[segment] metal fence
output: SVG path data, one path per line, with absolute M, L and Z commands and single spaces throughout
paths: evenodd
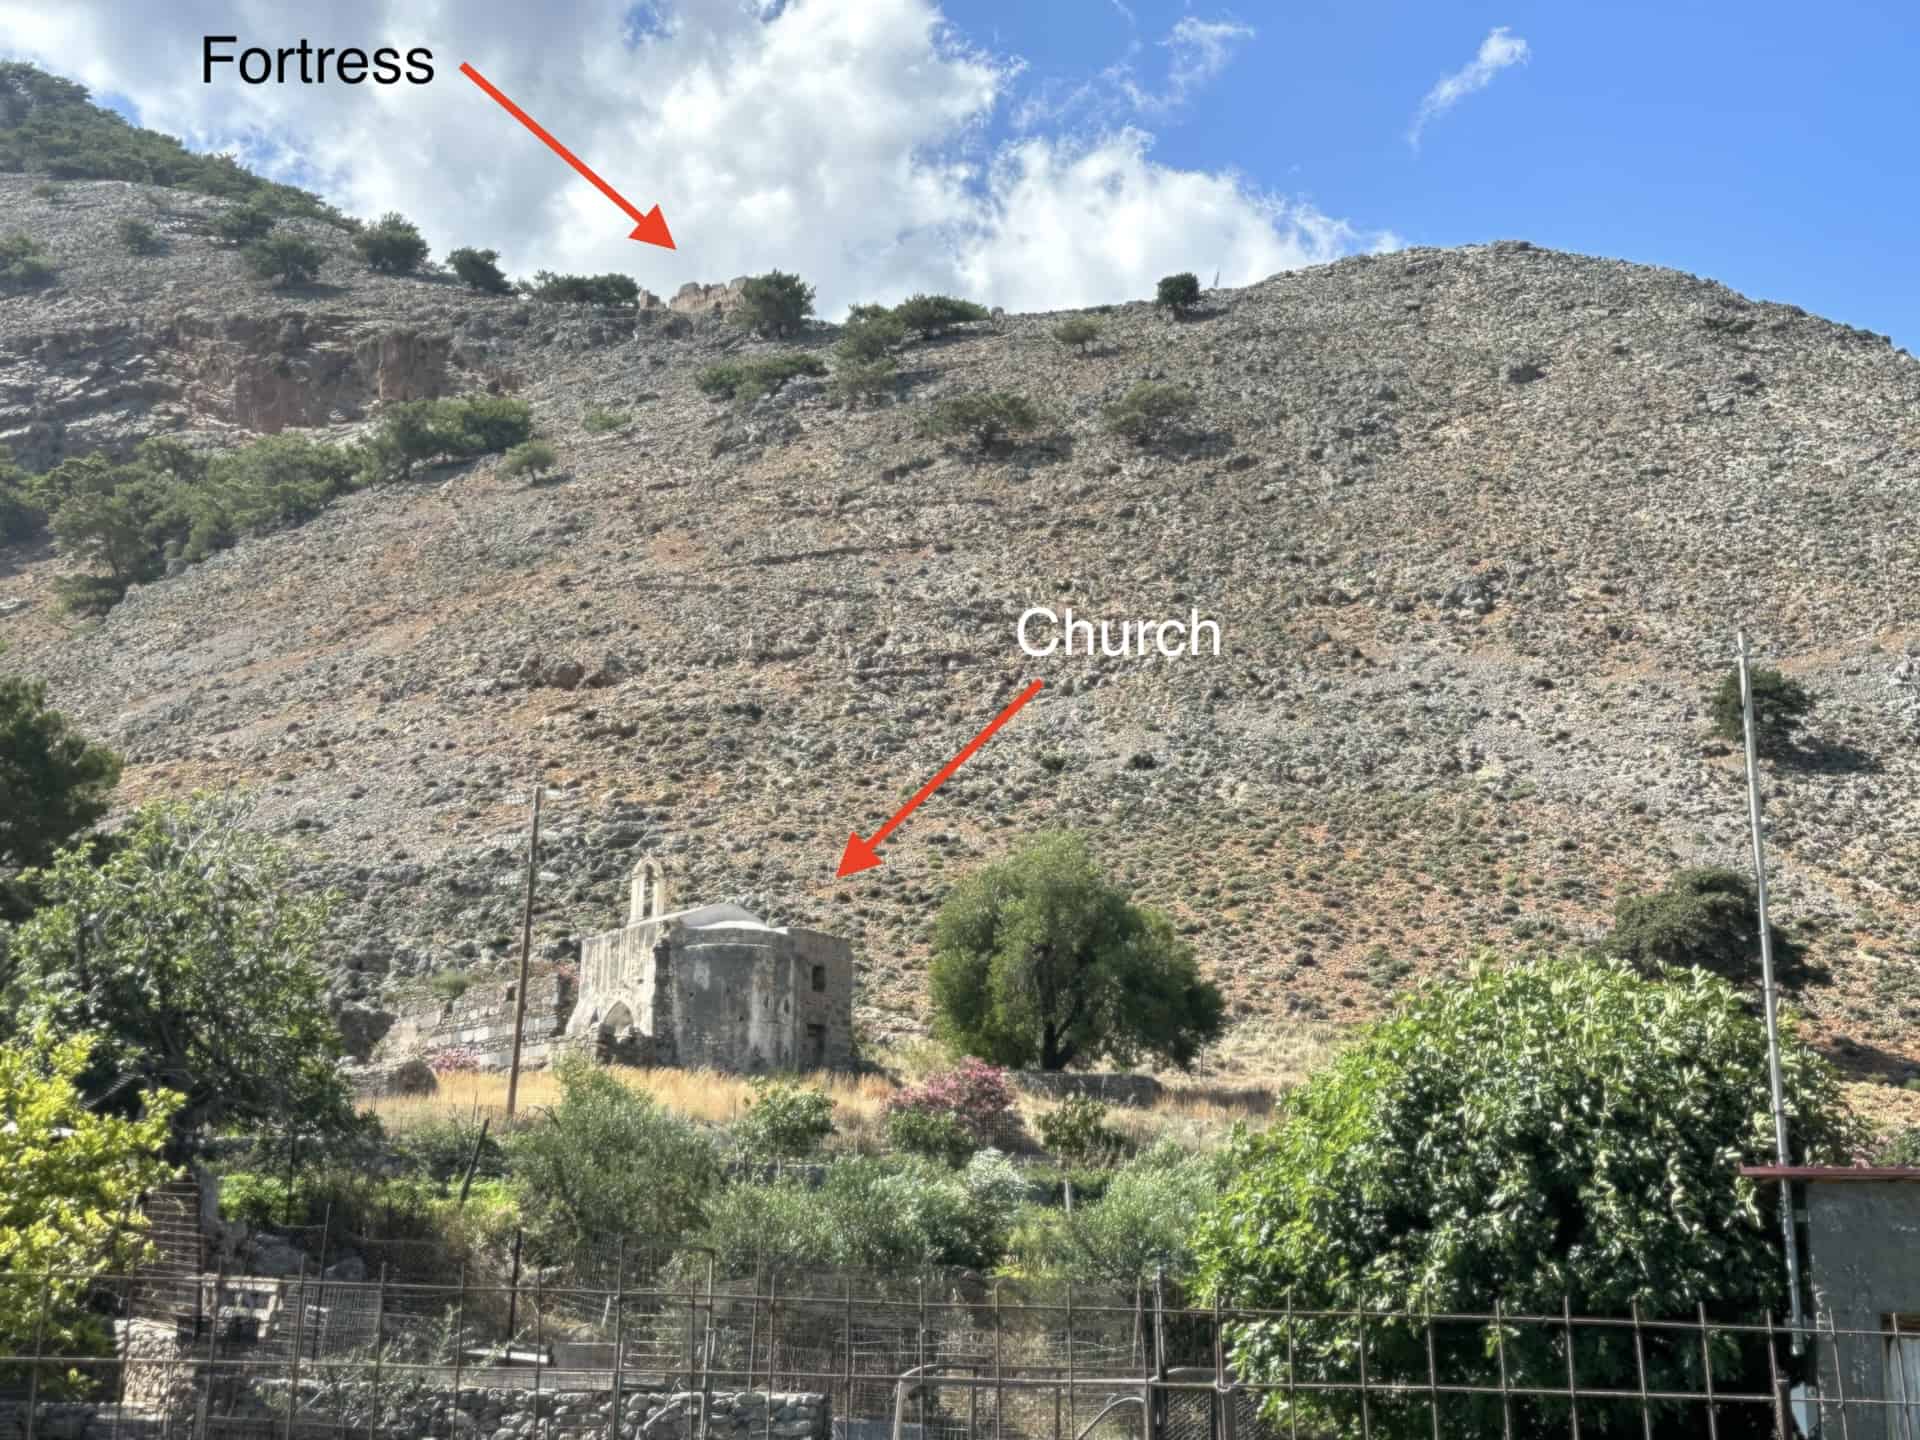
M 787 1274 L 723 1280 L 697 1255 L 637 1282 L 620 1266 L 607 1284 L 443 1284 L 217 1276 L 126 1276 L 88 1283 L 84 1307 L 95 1326 L 54 1323 L 61 1276 L 0 1276 L 0 1314 L 38 1315 L 32 1343 L 0 1356 L 0 1436 L 32 1440 L 382 1440 L 396 1436 L 717 1440 L 1253 1440 L 1395 1437 L 1836 1436 L 1844 1440 L 1920 1440 L 1920 1385 L 1909 1390 L 1898 1361 L 1913 1352 L 1911 1331 L 1810 1329 L 1797 1337 L 1770 1318 L 1583 1316 L 1570 1312 L 1437 1314 L 1182 1304 L 1156 1284 L 1131 1296 L 955 1275 Z

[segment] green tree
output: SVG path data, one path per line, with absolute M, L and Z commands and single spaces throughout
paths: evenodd
M 830 386 L 833 395 L 849 404 L 877 400 L 893 391 L 898 381 L 898 369 L 894 359 L 885 358 L 863 363 L 841 363 L 836 366 Z
M 1814 699 L 1805 688 L 1776 669 L 1751 668 L 1749 672 L 1753 703 L 1756 753 L 1772 758 L 1791 752 L 1795 732 L 1801 728 L 1814 707 Z M 1717 737 L 1736 745 L 1744 745 L 1744 715 L 1737 667 L 1729 670 L 1707 700 L 1713 732 Z
M 1157 307 L 1173 309 L 1177 314 L 1199 302 L 1201 291 L 1197 275 L 1190 272 L 1182 272 L 1164 277 L 1158 282 L 1155 303 Z
M 98 1113 L 87 1103 L 80 1081 L 90 1068 L 96 1037 L 77 1033 L 58 1040 L 42 1025 L 0 1044 L 0 1241 L 0 1275 L 15 1283 L 0 1283 L 0 1354 L 27 1354 L 37 1344 L 51 1355 L 112 1355 L 112 1335 L 85 1302 L 94 1277 L 129 1268 L 148 1254 L 135 1204 L 141 1195 L 169 1178 L 172 1170 L 161 1154 L 178 1097 L 161 1089 L 148 1093 L 143 1112 L 133 1117 Z M 84 1371 L 41 1376 L 42 1393 L 84 1390 Z M 26 1379 L 0 1367 L 8 1384 Z
M 937 1033 L 960 1050 L 1009 1067 L 1037 1065 L 1049 1071 L 1106 1059 L 1125 1066 L 1144 1056 L 1185 1069 L 1221 1028 L 1224 1004 L 1217 988 L 1200 978 L 1191 947 L 1179 939 L 1165 915 L 1131 904 L 1123 891 L 1102 878 L 1082 837 L 1058 833 L 1039 837 L 1002 862 L 986 867 L 957 886 L 942 907 L 935 929 L 931 987 Z
M 172 1118 L 172 1154 L 202 1128 L 238 1124 L 318 1134 L 342 1131 L 353 1124 L 348 1094 L 335 1068 L 342 1046 L 326 1004 L 325 976 L 313 957 L 327 910 L 325 901 L 292 894 L 286 857 L 271 844 L 240 829 L 231 810 L 214 801 L 143 806 L 101 864 L 77 846 L 61 852 L 49 868 L 33 874 L 44 903 L 14 934 L 10 959 L 19 996 L 18 1024 L 99 1037 L 82 1082 L 90 1105 L 127 1113 L 160 1090 L 175 1090 L 184 1098 Z
M 797 275 L 775 270 L 747 279 L 742 287 L 738 303 L 729 313 L 730 319 L 763 335 L 779 337 L 798 333 L 813 309 L 814 287 L 804 282 Z
M 892 314 L 905 328 L 928 338 L 937 337 L 957 325 L 989 319 L 989 310 L 982 305 L 952 296 L 916 294 L 894 307 Z
M 511 1171 L 529 1234 L 542 1254 L 554 1260 L 569 1260 L 589 1246 L 611 1243 L 620 1237 L 652 1247 L 670 1248 L 701 1222 L 703 1203 L 719 1182 L 718 1154 L 707 1135 L 583 1057 L 571 1056 L 556 1068 L 562 1097 L 531 1126 L 513 1134 L 507 1142 Z
M 752 359 L 720 362 L 703 368 L 695 377 L 696 388 L 715 398 L 750 400 L 777 392 L 792 377 L 825 375 L 827 367 L 817 355 L 802 353 L 783 353 Z
M 429 255 L 429 248 L 418 228 L 399 213 L 390 211 L 373 224 L 365 226 L 354 235 L 353 243 L 371 269 L 385 273 L 406 274 L 415 272 Z
M 1499 1301 L 1513 1314 L 1625 1315 L 1635 1303 L 1649 1316 L 1708 1314 L 1748 1323 L 1785 1305 L 1776 1193 L 1738 1175 L 1739 1164 L 1772 1161 L 1766 1030 L 1728 983 L 1696 969 L 1651 981 L 1620 960 L 1577 957 L 1477 968 L 1464 980 L 1419 992 L 1290 1098 L 1285 1119 L 1234 1147 L 1234 1178 L 1202 1227 L 1198 1245 L 1205 1285 L 1243 1305 L 1423 1313 L 1489 1313 Z M 1438 1325 L 1433 1335 L 1442 1382 L 1495 1385 L 1503 1372 L 1514 1387 L 1559 1385 L 1567 1374 L 1566 1332 L 1550 1326 L 1508 1327 L 1497 1351 L 1490 1326 Z M 1312 1383 L 1350 1377 L 1359 1336 L 1354 1319 L 1320 1317 L 1285 1335 L 1279 1322 L 1242 1323 L 1232 1341 L 1235 1373 L 1255 1382 L 1281 1379 L 1292 1347 L 1295 1377 Z M 1856 1140 L 1832 1070 L 1786 1023 L 1781 1057 L 1797 1159 L 1844 1162 Z M 1427 1329 L 1416 1319 L 1367 1318 L 1368 1363 L 1375 1381 L 1425 1384 Z M 1572 1362 L 1584 1386 L 1633 1387 L 1637 1337 L 1625 1330 L 1580 1329 Z M 1699 1336 L 1647 1336 L 1649 1387 L 1700 1390 Z M 1357 1396 L 1303 1393 L 1269 1401 L 1269 1417 L 1321 1431 L 1355 1424 Z M 1714 1380 L 1726 1389 L 1766 1390 L 1766 1355 L 1733 1334 L 1715 1336 Z M 1377 1397 L 1371 1425 L 1378 1436 L 1426 1436 L 1433 1422 L 1425 1402 Z M 1501 1433 L 1500 1405 L 1483 1396 L 1447 1400 L 1438 1421 L 1447 1433 Z M 1528 1398 L 1514 1402 L 1517 1437 L 1565 1434 L 1565 1406 Z M 1637 1410 L 1581 1409 L 1583 1435 L 1640 1435 Z M 1698 1410 L 1669 1410 L 1657 1434 L 1697 1435 Z
M 0 543 L 28 539 L 39 531 L 46 521 L 45 512 L 34 496 L 30 477 L 13 462 L 10 449 L 0 444 Z
M 1740 873 L 1722 868 L 1692 868 L 1677 872 L 1662 890 L 1652 894 L 1621 896 L 1615 904 L 1614 927 L 1604 942 L 1604 949 L 1629 961 L 1644 974 L 1657 977 L 1662 971 L 1700 966 L 1724 978 L 1749 994 L 1757 994 L 1761 979 L 1757 892 L 1752 882 Z M 1796 985 L 1810 978 L 1803 950 L 1775 925 L 1770 934 L 1777 980 L 1783 985 Z
M 256 277 L 273 281 L 276 287 L 311 283 L 326 260 L 326 252 L 317 244 L 293 233 L 285 232 L 269 236 L 246 246 L 241 254 Z
M 920 428 L 924 434 L 947 437 L 970 437 L 982 453 L 988 451 L 1008 434 L 1029 432 L 1039 427 L 1043 419 L 1040 411 L 1024 396 L 1012 391 L 978 391 L 943 398 L 933 404 L 922 419 Z
M 638 299 L 639 287 L 633 277 L 613 272 L 594 276 L 563 274 L 543 270 L 536 272 L 530 284 L 523 282 L 523 288 L 535 299 L 557 303 L 621 305 L 634 303 Z
M 1217 1155 L 1192 1156 L 1171 1145 L 1160 1145 L 1120 1168 L 1098 1199 L 1076 1207 L 1062 1225 L 1060 1260 L 1073 1279 L 1098 1282 L 1131 1292 L 1137 1284 L 1150 1284 L 1158 1270 L 1183 1281 L 1193 1268 L 1195 1236 L 1201 1220 L 1219 1198 L 1224 1166 Z
M 22 868 L 47 864 L 58 849 L 105 814 L 121 768 L 119 757 L 74 732 L 64 715 L 46 705 L 44 685 L 17 677 L 0 677 L 0 867 Z
M 490 294 L 504 294 L 512 292 L 512 285 L 498 266 L 498 252 L 491 249 L 482 250 L 469 247 L 462 247 L 449 252 L 447 262 L 457 278 L 473 289 Z

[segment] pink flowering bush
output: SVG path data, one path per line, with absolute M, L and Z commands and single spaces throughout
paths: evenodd
M 477 1071 L 480 1067 L 479 1054 L 469 1045 L 449 1045 L 435 1048 L 427 1053 L 425 1059 L 429 1068 L 437 1075 L 461 1072 Z
M 889 1100 L 890 1112 L 911 1111 L 949 1115 L 962 1126 L 977 1145 L 985 1146 L 1012 1137 L 1019 1129 L 1014 1093 L 1004 1069 L 970 1057 L 952 1069 L 930 1075 L 922 1084 L 901 1090 Z

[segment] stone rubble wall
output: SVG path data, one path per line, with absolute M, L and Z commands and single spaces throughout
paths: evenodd
M 460 1049 L 470 1053 L 477 1068 L 491 1070 L 507 1068 L 511 1058 L 515 1004 L 512 981 L 479 981 L 455 1000 L 427 1002 L 402 1010 L 374 1050 L 373 1061 L 386 1064 L 412 1057 L 431 1057 L 436 1051 Z M 566 1021 L 574 1005 L 574 984 L 562 975 L 531 976 L 522 1041 L 522 1065 L 538 1069 L 558 1057 Z

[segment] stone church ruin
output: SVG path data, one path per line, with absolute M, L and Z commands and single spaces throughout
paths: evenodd
M 739 905 L 723 903 L 670 911 L 666 872 L 657 859 L 642 858 L 632 873 L 628 925 L 586 938 L 582 944 L 578 998 L 565 1028 L 568 1042 L 592 1046 L 603 1059 L 629 1064 L 695 1066 L 745 1072 L 836 1067 L 851 1060 L 852 952 L 849 942 L 820 932 L 769 924 Z

